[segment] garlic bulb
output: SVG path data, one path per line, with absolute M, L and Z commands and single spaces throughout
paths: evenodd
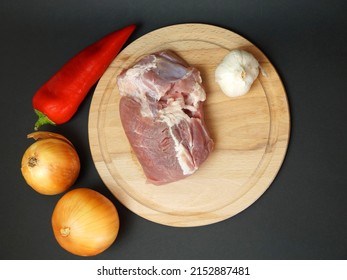
M 227 54 L 222 61 L 217 67 L 215 73 L 215 80 L 219 85 L 225 95 L 232 97 L 240 96 L 246 94 L 250 90 L 251 86 L 258 75 L 260 66 L 259 63 L 252 54 L 244 50 L 236 49 Z

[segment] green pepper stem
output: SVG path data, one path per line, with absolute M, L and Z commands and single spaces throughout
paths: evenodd
M 38 117 L 38 120 L 36 121 L 34 129 L 37 130 L 43 125 L 48 124 L 53 125 L 57 125 L 52 121 L 44 114 L 38 110 L 34 109 L 35 112 Z

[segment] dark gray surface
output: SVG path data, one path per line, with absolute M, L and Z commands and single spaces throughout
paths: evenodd
M 132 213 L 113 198 L 98 175 L 91 158 L 88 140 L 88 113 L 93 91 L 88 96 L 73 119 L 67 124 L 57 127 L 45 127 L 45 129 L 64 134 L 76 145 L 82 161 L 82 171 L 75 187 L 91 187 L 108 196 L 118 208 L 121 220 L 121 229 L 116 243 L 106 251 L 92 259 L 347 259 L 347 226 L 346 222 L 347 202 L 346 168 L 347 152 L 346 112 L 347 40 L 346 1 L 208 1 L 204 0 L 190 1 L 113 1 L 109 0 L 95 1 L 49 1 L 45 0 L 25 1 L 8 1 L 0 0 L 1 65 L 0 69 L 1 89 L 1 147 L 0 210 L 0 259 L 80 259 L 60 248 L 53 236 L 50 221 L 54 206 L 61 196 L 41 196 L 25 184 L 20 172 L 20 162 L 25 149 L 33 142 L 25 138 L 32 130 L 36 119 L 31 106 L 31 99 L 36 90 L 70 58 L 83 48 L 106 34 L 132 23 L 139 25 L 129 42 L 155 29 L 178 23 L 208 23 L 227 28 L 244 36 L 260 48 L 269 58 L 277 69 L 285 86 L 290 104 L 292 128 L 289 149 L 284 163 L 276 179 L 264 195 L 245 211 L 228 220 L 208 226 L 192 228 L 175 228 L 152 223 Z

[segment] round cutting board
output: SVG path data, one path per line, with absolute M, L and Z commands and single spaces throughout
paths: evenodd
M 203 24 L 180 24 L 159 29 L 144 35 L 127 46 L 111 64 L 100 80 L 95 90 L 89 113 L 89 142 L 94 163 L 103 181 L 118 200 L 130 210 L 146 219 L 160 224 L 181 227 L 208 225 L 229 218 L 248 207 L 262 195 L 273 181 L 281 166 L 285 156 L 289 139 L 290 125 L 289 110 L 285 90 L 274 67 L 264 54 L 253 44 L 241 36 L 224 28 Z M 215 148 L 208 158 L 194 174 L 182 180 L 161 186 L 157 186 L 147 183 L 141 167 L 132 151 L 123 129 L 119 116 L 119 105 L 120 97 L 116 83 L 116 79 L 120 71 L 131 66 L 142 56 L 164 49 L 169 49 L 175 52 L 190 64 L 200 70 L 207 96 L 204 106 L 206 124 L 215 143 Z M 232 99 L 224 95 L 214 80 L 214 74 L 216 67 L 227 53 L 236 47 L 252 53 L 258 60 L 266 75 L 260 74 L 246 95 Z

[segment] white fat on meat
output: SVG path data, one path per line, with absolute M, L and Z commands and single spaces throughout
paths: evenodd
M 185 114 L 182 108 L 186 108 L 187 106 L 182 105 L 182 99 L 174 100 L 168 103 L 168 107 L 158 111 L 158 120 L 165 123 L 168 127 L 172 138 L 174 140 L 176 155 L 175 155 L 182 169 L 184 175 L 188 175 L 194 173 L 197 168 L 192 162 L 192 158 L 189 153 L 187 148 L 179 141 L 174 133 L 174 129 L 177 125 L 183 121 L 188 122 L 190 121 L 189 115 Z M 188 143 L 189 147 L 192 147 L 193 143 L 191 138 Z M 190 109 L 196 110 L 194 107 Z

